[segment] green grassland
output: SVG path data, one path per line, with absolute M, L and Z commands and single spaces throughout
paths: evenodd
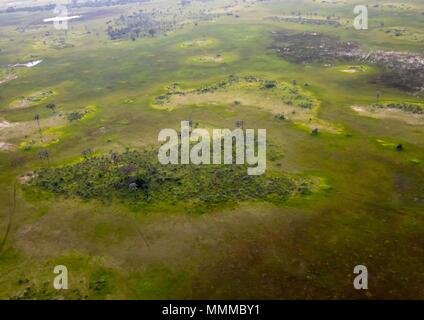
M 0 299 L 51 299 L 173 299 L 194 298 L 311 299 L 424 298 L 424 121 L 407 122 L 403 116 L 371 117 L 356 112 L 351 106 L 423 105 L 423 97 L 383 85 L 379 78 L 382 70 L 374 65 L 341 62 L 326 66 L 321 63 L 297 64 L 284 60 L 271 49 L 277 31 L 318 32 L 360 44 L 363 49 L 423 52 L 424 44 L 413 36 L 424 28 L 424 4 L 420 1 L 390 1 L 391 7 L 384 1 L 364 1 L 370 4 L 370 30 L 357 31 L 352 26 L 354 1 L 333 4 L 329 1 L 193 1 L 188 10 L 210 10 L 219 14 L 215 19 L 188 23 L 166 34 L 132 40 L 110 40 L 105 32 L 107 21 L 134 10 L 172 7 L 176 4 L 170 0 L 99 8 L 80 8 L 76 13 L 87 17 L 69 22 L 68 34 L 40 22 L 53 12 L 21 12 L 0 14 L 0 80 L 7 76 L 5 65 L 42 59 L 42 63 L 32 68 L 13 68 L 14 77 L 0 84 L 0 122 L 5 121 L 14 126 L 0 129 L 0 142 L 12 143 L 16 148 L 0 151 Z M 213 189 L 212 168 L 200 173 L 187 167 L 176 174 L 184 186 L 179 192 L 172 183 L 166 191 L 157 184 L 154 205 L 145 205 L 145 194 L 139 200 L 124 192 L 122 197 L 107 185 L 100 196 L 83 196 L 77 191 L 87 183 L 80 173 L 98 175 L 86 164 L 114 152 L 124 155 L 127 149 L 140 152 L 158 148 L 157 134 L 164 128 L 179 128 L 181 122 L 190 119 L 203 128 L 234 128 L 237 120 L 242 119 L 246 128 L 267 128 L 268 174 L 281 179 L 279 192 L 284 195 L 284 201 L 272 201 L 254 194 L 235 171 L 216 183 L 227 199 Z M 233 75 L 274 81 L 288 90 L 295 87 L 307 101 L 312 101 L 313 127 L 305 117 L 282 120 L 278 117 L 292 97 L 285 90 L 253 88 L 250 92 L 243 84 L 223 89 L 211 98 L 195 99 L 189 95 L 202 87 L 219 83 Z M 339 27 L 276 21 L 266 18 L 298 12 L 315 12 L 320 16 L 340 16 L 346 23 Z M 354 266 L 364 264 L 370 272 L 369 291 L 355 291 L 352 285 Z M 69 291 L 57 291 L 52 287 L 54 265 L 67 265 L 69 272 Z M 170 100 L 157 107 L 156 102 L 175 82 L 186 95 L 183 100 Z M 296 181 L 314 181 L 315 187 L 286 197 L 284 188 Z M 45 172 L 43 177 L 30 185 L 23 185 L 21 176 L 34 171 Z M 197 194 L 187 194 L 197 175 L 205 177 Z M 402 36 L 394 36 L 385 30 L 400 27 L 409 31 Z M 192 202 L 214 197 L 214 205 L 195 206 Z M 62 183 L 61 174 L 66 179 L 65 187 L 60 193 L 49 182 Z M 238 186 L 247 196 L 234 198 L 233 187 Z M 94 152 L 90 159 L 84 159 L 82 152 L 89 149 Z M 255 186 L 266 191 L 266 182 L 261 180 Z M 239 17 L 226 14 L 228 4 Z M 311 128 L 322 127 L 317 135 L 311 135 Z M 49 102 L 56 105 L 54 112 L 45 107 Z M 69 121 L 76 112 L 85 115 Z M 39 156 L 47 149 L 49 158 Z M 239 95 L 242 103 L 234 107 Z M 39 115 L 40 129 L 34 116 Z

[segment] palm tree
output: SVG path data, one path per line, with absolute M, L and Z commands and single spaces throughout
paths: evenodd
M 380 91 L 377 91 L 376 93 L 376 97 L 377 103 L 378 103 L 381 96 L 381 95 Z
M 10 202 L 9 203 L 9 214 L 7 226 L 6 231 L 0 243 L 0 254 L 1 254 L 8 238 L 12 225 L 12 219 L 15 213 L 16 209 L 16 199 L 17 185 L 18 181 L 16 179 L 15 181 L 12 190 L 12 198 Z
M 38 127 L 41 141 L 42 140 L 43 140 L 42 136 L 42 132 L 40 124 L 40 115 L 38 114 L 36 114 L 34 118 L 36 120 Z
M 244 129 L 244 121 L 242 120 L 236 120 L 236 128 Z

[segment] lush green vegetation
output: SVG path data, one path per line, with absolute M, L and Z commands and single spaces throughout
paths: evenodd
M 200 202 L 200 204 L 209 206 L 230 202 L 239 202 L 249 200 L 261 200 L 279 203 L 284 202 L 290 195 L 311 193 L 312 185 L 307 179 L 291 178 L 278 174 L 273 175 L 269 173 L 265 176 L 246 176 L 248 165 L 210 165 L 206 166 L 186 165 L 174 165 L 162 166 L 157 159 L 157 150 L 143 152 L 133 151 L 127 151 L 123 153 L 113 153 L 99 157 L 87 157 L 81 162 L 72 165 L 56 168 L 44 168 L 35 173 L 36 177 L 31 181 L 32 185 L 59 195 L 80 197 L 84 199 L 99 199 L 103 201 L 111 201 L 115 198 L 121 199 L 134 206 L 140 206 L 157 202 L 175 203 L 179 201 Z

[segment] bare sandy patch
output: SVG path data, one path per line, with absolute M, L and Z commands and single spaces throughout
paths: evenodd
M 358 70 L 354 69 L 346 69 L 342 70 L 342 72 L 347 73 L 355 73 L 360 72 Z
M 339 72 L 345 73 L 352 74 L 366 71 L 367 70 L 366 66 L 359 65 L 355 65 L 353 66 L 346 66 L 339 69 L 341 71 Z
M 36 120 L 20 122 L 7 123 L 9 124 L 6 126 L 0 127 L 0 139 L 10 139 L 33 135 L 38 134 L 39 128 Z M 60 115 L 56 115 L 51 117 L 39 120 L 40 126 L 42 130 L 45 130 L 57 126 L 64 125 L 66 122 L 66 118 Z
M 362 115 L 378 119 L 394 119 L 402 121 L 412 125 L 424 125 L 424 114 L 418 114 L 410 113 L 394 108 L 377 108 L 370 106 L 363 106 L 355 105 L 351 107 L 351 108 L 358 113 Z
M 15 145 L 11 144 L 7 142 L 1 142 L 0 140 L 0 150 L 11 150 L 15 149 Z
M 24 174 L 19 177 L 19 181 L 21 184 L 25 184 L 32 180 L 32 179 L 36 177 L 36 176 L 35 172 L 31 171 L 28 172 Z
M 0 140 L 5 141 L 9 141 L 19 144 L 19 149 L 27 150 L 33 147 L 46 147 L 49 145 L 59 142 L 59 139 L 63 133 L 63 128 L 73 122 L 88 119 L 94 115 L 96 111 L 96 106 L 90 105 L 83 110 L 75 111 L 68 114 L 56 113 L 47 118 L 42 118 L 38 120 L 33 120 L 21 122 L 14 122 L 10 123 L 5 121 L 2 122 L 3 128 L 0 127 Z
M 7 121 L 0 121 L 0 129 L 8 128 L 13 127 L 14 124 L 11 123 Z

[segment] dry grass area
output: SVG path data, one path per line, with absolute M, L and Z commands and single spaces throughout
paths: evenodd
M 225 61 L 224 57 L 221 55 L 217 55 L 213 56 L 201 56 L 192 58 L 193 61 L 200 62 L 213 62 L 220 63 Z
M 7 83 L 14 80 L 18 78 L 19 77 L 15 74 L 8 74 L 4 76 L 5 77 L 0 78 L 0 85 L 3 84 Z
M 239 57 L 235 54 L 231 53 L 218 53 L 220 54 L 210 55 L 205 55 L 190 57 L 187 61 L 189 62 L 187 63 L 200 64 L 219 64 L 228 63 L 236 61 Z
M 206 107 L 223 105 L 227 106 L 230 110 L 236 111 L 246 107 L 258 109 L 270 113 L 277 118 L 278 117 L 284 116 L 284 121 L 289 121 L 295 124 L 312 130 L 316 128 L 332 133 L 342 133 L 342 128 L 335 124 L 322 120 L 317 117 L 317 112 L 319 108 L 319 101 L 301 89 L 283 82 L 279 82 L 278 87 L 284 88 L 284 90 L 277 89 L 262 89 L 260 83 L 254 82 L 241 81 L 233 84 L 228 88 L 222 89 L 215 91 L 203 93 L 199 93 L 195 91 L 189 91 L 183 94 L 176 94 L 171 96 L 167 103 L 159 105 L 153 105 L 154 108 L 165 109 L 170 111 L 180 107 L 189 106 L 206 106 Z M 296 89 L 299 96 L 306 97 L 313 101 L 313 106 L 310 108 L 303 108 L 296 105 L 296 101 L 285 95 L 285 89 Z
M 190 41 L 185 41 L 179 44 L 179 47 L 182 48 L 198 48 L 209 47 L 215 45 L 217 42 L 217 40 L 212 38 L 198 38 L 200 39 L 188 40 Z
M 15 100 L 10 104 L 10 108 L 15 109 L 21 109 L 30 107 L 39 103 L 43 101 L 49 97 L 55 94 L 55 92 L 51 90 L 46 91 L 33 93 L 27 96 L 24 96 L 20 98 Z
M 419 29 L 411 28 L 407 28 L 400 26 L 396 26 L 398 27 L 392 27 L 383 29 L 384 32 L 388 35 L 395 39 L 400 40 L 407 41 L 420 42 L 424 41 L 424 33 L 422 33 Z

